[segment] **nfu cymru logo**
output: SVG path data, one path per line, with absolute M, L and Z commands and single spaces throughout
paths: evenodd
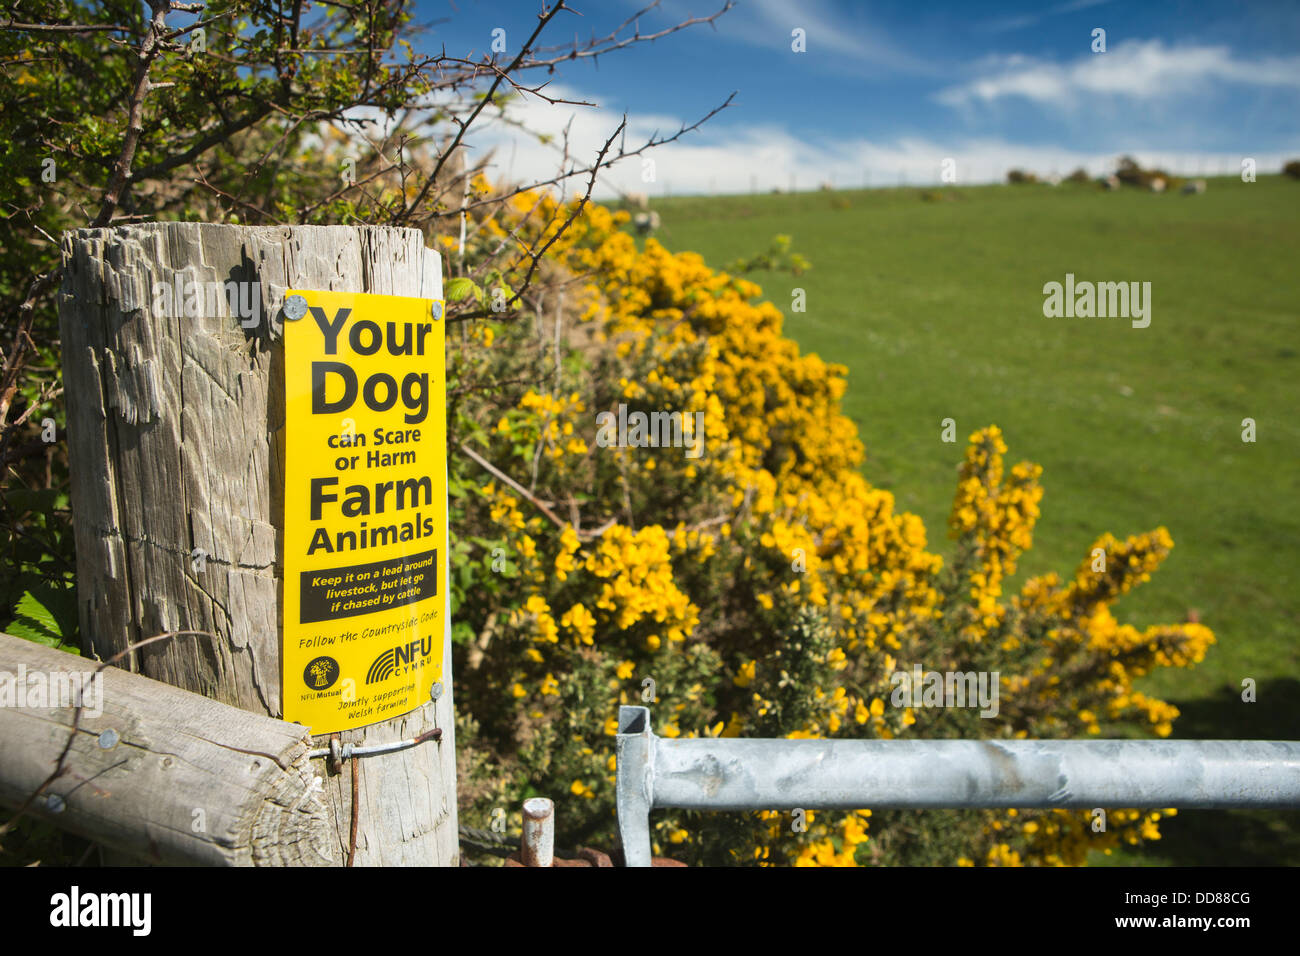
M 371 684 L 381 682 L 395 676 L 402 676 L 424 667 L 433 652 L 433 637 L 426 637 L 417 641 L 391 648 L 380 654 L 374 661 L 367 672 L 366 683 Z
M 658 411 L 647 413 L 640 411 L 628 412 L 626 403 L 619 403 L 617 417 L 612 411 L 603 411 L 597 414 L 596 421 L 599 428 L 596 438 L 599 447 L 684 447 L 686 459 L 697 459 L 702 456 L 704 439 L 704 412 L 689 413 Z

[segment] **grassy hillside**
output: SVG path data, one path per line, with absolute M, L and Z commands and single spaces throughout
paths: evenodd
M 754 272 L 753 277 L 787 316 L 787 330 L 803 347 L 851 369 L 844 410 L 856 421 L 868 451 L 867 476 L 925 519 L 932 547 L 947 553 L 946 517 L 966 436 L 991 422 L 1003 428 L 1013 462 L 1025 458 L 1044 465 L 1043 514 L 1016 581 L 1051 569 L 1069 575 L 1101 532 L 1125 535 L 1164 524 L 1177 545 L 1163 568 L 1116 607 L 1121 620 L 1140 625 L 1183 619 L 1194 608 L 1220 641 L 1200 668 L 1155 675 L 1145 687 L 1181 707 L 1176 737 L 1295 738 L 1300 729 L 1300 401 L 1300 183 L 1268 176 L 1253 184 L 1219 178 L 1200 196 L 1101 191 L 1089 186 L 992 186 L 927 192 L 919 189 L 675 199 L 658 202 L 665 246 L 699 252 L 714 266 L 760 251 L 780 232 L 814 265 L 803 276 Z M 1300 813 L 1232 814 L 1180 814 L 1146 862 L 1300 862 Z M 1063 280 L 1068 271 L 1078 280 L 1151 282 L 1151 326 L 1135 330 L 1127 319 L 1043 317 L 1043 283 Z M 956 419 L 958 444 L 941 442 L 941 420 Z M 1258 702 L 1241 703 L 1241 680 L 1258 683 Z M 793 288 L 806 290 L 807 312 L 790 311 Z M 1257 443 L 1242 443 L 1242 419 L 1257 422 Z

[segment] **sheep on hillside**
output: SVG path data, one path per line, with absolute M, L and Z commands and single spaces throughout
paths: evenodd
M 636 230 L 640 235 L 648 235 L 658 229 L 661 223 L 660 218 L 658 213 L 654 211 L 644 211 L 636 214 L 633 219 L 633 223 Z

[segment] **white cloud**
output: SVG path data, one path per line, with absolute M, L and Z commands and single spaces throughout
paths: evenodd
M 1123 42 L 1103 54 L 1088 53 L 1068 64 L 1039 61 L 1020 55 L 985 60 L 977 68 L 986 74 L 936 93 L 935 100 L 952 107 L 964 107 L 1017 97 L 1048 107 L 1074 107 L 1097 97 L 1117 97 L 1140 101 L 1164 100 L 1203 93 L 1220 84 L 1289 88 L 1300 88 L 1300 56 L 1237 59 L 1227 47 L 1187 45 L 1169 48 L 1161 40 Z
M 982 25 L 982 29 L 987 32 L 1000 33 L 1021 29 L 1038 23 L 1045 19 L 1059 15 L 1076 12 L 1113 2 L 1113 0 L 1072 0 L 1052 8 L 1029 14 L 990 21 Z
M 775 52 L 779 56 L 791 56 L 792 30 L 799 27 L 805 31 L 806 53 L 795 54 L 805 59 L 807 67 L 846 76 L 912 75 L 921 76 L 940 75 L 936 64 L 906 52 L 899 41 L 867 19 L 863 4 L 837 7 L 825 0 L 742 0 L 714 23 L 720 38 Z M 704 12 L 698 2 L 676 2 L 670 0 L 658 9 L 667 18 L 676 20 Z M 629 0 L 631 6 L 641 7 L 649 0 Z
M 505 121 L 483 114 L 466 141 L 475 157 L 493 153 L 490 177 L 519 182 L 548 180 L 562 168 L 585 169 L 594 163 L 601 148 L 623 120 L 622 112 L 604 106 L 587 107 L 548 103 L 532 95 L 514 98 Z M 651 138 L 663 139 L 679 131 L 684 123 L 680 118 L 658 113 L 627 114 L 627 129 L 610 148 L 613 154 L 624 144 L 631 151 Z M 642 159 L 632 156 L 598 177 L 597 195 L 613 195 L 620 191 L 650 191 L 639 184 Z M 545 89 L 548 97 L 591 102 L 592 98 L 561 84 L 552 84 Z M 559 186 L 570 193 L 585 189 L 588 176 L 572 177 Z M 660 163 L 663 147 L 644 154 Z M 566 133 L 568 146 L 567 163 L 565 157 Z
M 954 158 L 959 184 L 1004 181 L 1008 168 L 1019 167 L 1044 175 L 1054 172 L 1064 176 L 1081 165 L 1096 177 L 1113 171 L 1119 152 L 1024 145 L 985 136 L 942 140 L 929 137 L 808 139 L 775 125 L 742 125 L 729 122 L 725 112 L 677 142 L 650 150 L 644 155 L 654 161 L 654 182 L 643 182 L 642 158 L 633 157 L 600 174 L 595 194 L 600 199 L 628 192 L 642 192 L 653 197 L 669 194 L 767 192 L 774 188 L 789 189 L 792 174 L 797 190 L 808 190 L 828 182 L 839 188 L 938 183 L 942 160 Z M 607 106 L 590 108 L 550 105 L 534 99 L 511 107 L 510 117 L 528 128 L 557 137 L 569 125 L 571 162 L 579 168 L 588 167 L 623 115 Z M 561 152 L 520 134 L 514 126 L 495 121 L 477 129 L 468 139 L 479 155 L 495 149 L 491 178 L 518 182 L 543 180 L 555 175 Z M 1175 173 L 1191 175 L 1224 174 L 1240 170 L 1241 154 L 1160 152 L 1138 149 L 1131 152 L 1144 166 L 1158 165 Z M 639 146 L 652 132 L 671 135 L 681 127 L 683 118 L 659 114 L 628 114 L 627 147 Z M 1282 156 L 1254 154 L 1262 173 L 1279 168 Z M 548 94 L 573 99 L 591 99 L 577 90 L 557 85 L 548 88 Z M 586 186 L 584 177 L 568 181 L 569 194 Z

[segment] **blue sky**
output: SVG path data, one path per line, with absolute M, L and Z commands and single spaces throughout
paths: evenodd
M 520 100 L 514 116 L 541 132 L 558 133 L 569 122 L 574 153 L 591 156 L 626 111 L 630 141 L 692 122 L 737 91 L 735 104 L 682 142 L 655 150 L 653 175 L 634 158 L 606 176 L 598 193 L 632 190 L 654 194 L 808 188 L 827 182 L 846 187 L 936 182 L 944 159 L 953 158 L 959 183 L 1001 180 L 1012 165 L 1063 175 L 1079 165 L 1101 174 L 1124 152 L 1187 174 L 1237 172 L 1243 157 L 1255 157 L 1262 171 L 1275 171 L 1282 158 L 1300 156 L 1300 3 L 1071 0 L 1039 2 L 842 2 L 838 0 L 740 0 L 716 21 L 591 61 L 565 64 L 551 79 L 550 92 L 598 105 L 586 108 Z M 423 46 L 469 57 L 489 53 L 495 27 L 506 30 L 507 63 L 535 26 L 539 2 L 419 2 L 417 19 L 431 25 Z M 492 124 L 472 141 L 478 149 L 494 149 L 499 173 L 517 179 L 555 168 L 554 149 L 519 138 L 502 124 Z M 570 0 L 582 17 L 562 11 L 542 38 L 553 43 L 607 33 L 646 4 L 612 0 Z M 725 0 L 668 0 L 639 19 L 642 34 L 719 9 Z M 1092 52 L 1094 28 L 1105 29 L 1106 53 Z M 807 52 L 792 52 L 792 30 L 804 30 Z

